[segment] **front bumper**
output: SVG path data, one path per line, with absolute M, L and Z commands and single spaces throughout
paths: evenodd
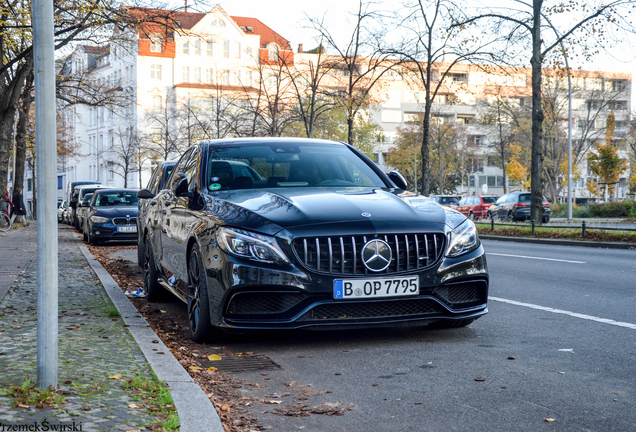
M 458 258 L 444 258 L 434 267 L 426 270 L 393 275 L 397 277 L 418 275 L 420 282 L 419 294 L 407 297 L 356 299 L 335 299 L 333 293 L 334 280 L 343 278 L 320 274 L 312 274 L 291 265 L 285 270 L 255 266 L 251 263 L 224 256 L 227 260 L 222 267 L 207 269 L 211 319 L 212 324 L 219 327 L 237 329 L 316 329 L 366 327 L 414 323 L 430 323 L 443 319 L 460 319 L 477 318 L 487 313 L 487 302 L 489 281 L 484 251 L 481 245 L 478 249 Z
M 121 232 L 118 228 L 134 226 L 136 230 L 136 225 L 125 225 L 117 226 L 111 223 L 103 224 L 96 224 L 92 223 L 90 227 L 91 235 L 94 239 L 101 241 L 117 240 L 118 241 L 136 241 L 138 237 L 137 232 Z

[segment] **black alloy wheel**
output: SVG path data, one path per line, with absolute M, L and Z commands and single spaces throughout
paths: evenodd
M 509 211 L 505 220 L 508 222 L 513 222 L 514 220 L 513 212 L 511 211 Z
M 195 244 L 190 252 L 190 258 L 188 264 L 188 276 L 189 280 L 188 295 L 188 318 L 191 338 L 196 342 L 205 342 L 212 339 L 214 329 L 212 327 L 210 321 L 209 302 L 207 288 L 207 283 L 200 251 L 199 247 Z
M 143 267 L 144 283 L 145 292 L 147 293 L 146 299 L 150 302 L 156 302 L 166 300 L 168 296 L 168 292 L 166 290 L 158 281 L 159 275 L 157 271 L 155 262 L 148 236 L 147 234 L 144 238 L 144 255 L 142 269 Z

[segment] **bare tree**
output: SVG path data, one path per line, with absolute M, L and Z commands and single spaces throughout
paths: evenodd
M 574 0 L 568 3 L 549 3 L 543 0 L 533 0 L 527 3 L 512 0 L 509 5 L 491 8 L 485 13 L 480 12 L 474 16 L 459 20 L 453 24 L 453 28 L 461 28 L 467 24 L 484 21 L 490 26 L 492 35 L 504 36 L 507 41 L 526 44 L 528 39 L 522 35 L 530 35 L 531 51 L 530 61 L 532 72 L 532 147 L 531 174 L 531 219 L 542 221 L 543 205 L 543 166 L 544 158 L 543 125 L 545 114 L 542 99 L 542 71 L 547 57 L 562 48 L 566 42 L 583 50 L 583 54 L 589 56 L 592 52 L 605 44 L 609 29 L 633 30 L 632 24 L 627 18 L 636 6 L 632 0 L 603 0 L 591 5 L 583 0 L 579 1 Z M 508 46 L 509 53 L 515 51 Z M 567 19 L 559 19 L 567 14 Z

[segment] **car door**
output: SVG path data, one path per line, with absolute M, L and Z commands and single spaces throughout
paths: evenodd
M 501 219 L 506 213 L 505 204 L 507 200 L 509 195 L 507 194 L 501 197 L 496 201 L 495 206 L 495 208 L 494 213 L 492 209 L 491 210 L 491 215 L 492 213 L 495 218 Z
M 173 230 L 173 211 L 176 206 L 176 198 L 175 191 L 180 179 L 179 174 L 192 152 L 190 148 L 182 157 L 174 168 L 172 173 L 165 184 L 163 189 L 156 198 L 157 200 L 156 211 L 159 219 L 158 228 L 155 232 L 154 239 L 155 254 L 158 261 L 163 268 L 164 271 L 169 277 L 175 273 L 174 260 L 174 256 L 172 244 Z

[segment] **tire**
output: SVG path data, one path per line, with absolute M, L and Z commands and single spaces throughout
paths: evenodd
M 144 238 L 144 256 L 142 266 L 144 278 L 144 288 L 147 294 L 146 299 L 150 302 L 157 302 L 165 300 L 169 297 L 169 294 L 163 286 L 157 281 L 159 276 L 156 267 L 156 265 L 147 234 Z
M 1 213 L 0 216 L 0 232 L 7 232 L 11 229 L 12 225 L 12 222 L 10 218 L 5 213 Z
M 487 218 L 492 221 L 493 219 L 494 221 L 494 218 L 491 212 L 489 210 L 487 213 Z
M 550 216 L 546 216 L 542 218 L 542 223 L 546 224 L 549 223 L 550 219 Z
M 514 222 L 514 217 L 512 211 L 509 211 L 505 220 L 507 222 Z
M 145 236 L 142 237 L 140 233 L 138 238 L 137 245 L 138 251 L 137 255 L 138 259 L 138 264 L 143 270 L 146 261 L 145 260 L 145 246 L 144 244 L 145 240 Z
M 468 219 L 474 222 L 476 219 L 473 213 L 471 211 L 468 216 Z
M 83 230 L 83 240 L 88 243 L 88 236 L 86 228 L 86 225 Z
M 199 247 L 195 244 L 190 252 L 190 257 L 188 263 L 188 276 L 189 280 L 188 297 L 188 317 L 191 339 L 196 342 L 204 342 L 212 340 L 214 335 L 214 330 L 210 322 L 209 303 L 206 278 L 200 251 Z M 213 338 L 218 340 L 218 337 Z
M 91 234 L 90 228 L 88 228 L 87 239 L 88 244 L 94 246 L 95 246 L 99 243 L 98 242 Z
M 430 328 L 439 329 L 460 328 L 465 327 L 469 325 L 477 319 L 475 318 L 470 318 L 466 319 L 452 320 L 448 319 L 437 321 L 429 325 Z

